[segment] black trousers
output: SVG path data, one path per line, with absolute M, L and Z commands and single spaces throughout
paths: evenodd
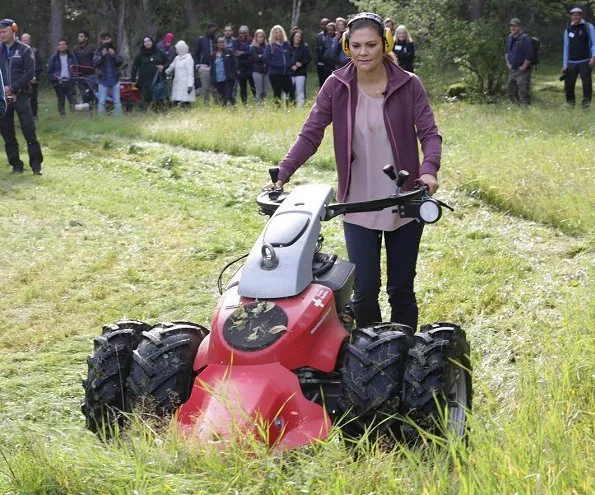
M 61 116 L 65 116 L 65 102 L 67 98 L 72 111 L 74 111 L 74 106 L 76 103 L 76 91 L 74 81 L 67 80 L 69 81 L 60 81 L 54 85 L 54 89 L 56 93 L 58 101 L 58 110 Z
M 15 171 L 22 171 L 24 166 L 23 162 L 20 158 L 19 153 L 19 146 L 16 137 L 14 122 L 14 115 L 17 114 L 19 118 L 21 130 L 27 144 L 29 159 L 29 165 L 34 172 L 41 171 L 41 166 L 43 159 L 41 148 L 36 136 L 34 118 L 31 108 L 29 95 L 19 94 L 16 102 L 9 105 L 5 114 L 0 120 L 0 133 L 5 143 L 5 149 L 8 161 Z
M 565 81 L 565 85 L 566 101 L 571 104 L 575 104 L 575 87 L 578 76 L 580 75 L 582 83 L 583 95 L 583 103 L 590 104 L 592 97 L 592 70 L 587 61 L 577 64 L 569 63 L 567 69 L 568 76 Z
M 290 75 L 269 75 L 269 79 L 272 87 L 275 101 L 278 105 L 280 100 L 282 92 L 284 92 L 288 95 L 290 102 L 293 102 L 295 98 L 295 94 L 292 80 Z
M 29 89 L 30 100 L 32 112 L 33 116 L 36 117 L 38 116 L 38 95 L 39 83 L 37 82 L 38 83 L 30 84 Z
M 220 103 L 224 106 L 231 102 L 231 105 L 235 105 L 236 101 L 233 95 L 233 91 L 235 83 L 235 79 L 231 79 L 221 82 L 217 82 L 215 85 L 218 95 Z
M 344 232 L 349 260 L 356 265 L 355 272 L 354 294 L 351 301 L 358 327 L 364 327 L 383 320 L 378 300 L 381 284 L 381 265 L 380 267 L 382 239 L 384 234 L 387 265 L 387 288 L 388 298 L 391 308 L 391 322 L 409 325 L 416 331 L 418 322 L 418 308 L 414 288 L 414 283 L 420 241 L 424 223 L 413 221 L 393 231 L 382 231 L 369 229 L 361 226 L 344 222 Z
M 240 86 L 240 94 L 241 100 L 243 104 L 247 104 L 247 87 L 249 83 L 254 99 L 256 96 L 256 90 L 254 81 L 251 74 L 246 77 L 238 77 L 238 81 Z
M 330 76 L 331 72 L 325 65 L 318 65 L 316 66 L 319 83 L 319 88 L 321 88 L 328 77 Z

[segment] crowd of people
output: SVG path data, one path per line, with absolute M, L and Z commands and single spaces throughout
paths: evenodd
M 302 108 L 306 99 L 306 84 L 310 63 L 316 63 L 319 88 L 333 71 L 350 62 L 341 47 L 341 39 L 347 27 L 346 19 L 339 17 L 333 23 L 327 18 L 322 19 L 313 51 L 305 40 L 303 30 L 293 26 L 288 35 L 282 25 L 276 25 L 267 33 L 262 29 L 257 29 L 252 36 L 248 26 L 240 26 L 236 36 L 232 25 L 225 25 L 221 31 L 216 24 L 209 24 L 205 34 L 189 42 L 182 40 L 176 41 L 174 33 L 167 32 L 158 43 L 152 36 L 145 36 L 139 49 L 132 59 L 131 81 L 135 84 L 134 89 L 140 93 L 140 108 L 161 110 L 173 105 L 187 108 L 200 96 L 207 105 L 213 99 L 222 105 L 235 105 L 238 91 L 241 102 L 247 104 L 250 93 L 255 104 L 262 104 L 272 91 L 272 99 L 277 105 L 286 100 Z M 122 112 L 121 89 L 121 69 L 124 62 L 108 32 L 101 33 L 97 47 L 91 43 L 89 31 L 81 30 L 77 36 L 77 43 L 71 48 L 66 38 L 59 39 L 54 53 L 50 56 L 46 66 L 48 79 L 55 91 L 60 115 L 66 115 L 66 101 L 73 111 L 78 102 L 88 105 L 96 104 L 98 113 L 104 113 L 108 104 L 116 115 Z M 412 73 L 415 54 L 413 42 L 405 26 L 394 27 L 392 20 L 386 19 L 385 24 L 395 38 L 394 52 L 403 68 Z M 38 105 L 38 86 L 44 66 L 38 50 L 32 45 L 30 34 L 24 33 L 19 40 L 30 47 L 34 56 L 34 76 L 28 84 L 33 116 L 37 119 Z

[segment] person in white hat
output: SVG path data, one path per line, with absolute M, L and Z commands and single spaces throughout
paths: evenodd
M 582 108 L 589 108 L 592 97 L 592 71 L 595 64 L 595 29 L 591 23 L 586 22 L 583 18 L 583 9 L 576 7 L 570 10 L 571 20 L 564 32 L 563 64 L 562 71 L 565 77 L 565 91 L 567 104 L 575 105 L 575 87 L 577 78 L 580 75 L 582 83 L 583 93 Z

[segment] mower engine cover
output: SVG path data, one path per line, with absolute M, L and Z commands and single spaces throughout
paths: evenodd
M 321 220 L 326 216 L 326 207 L 330 202 L 333 195 L 333 189 L 327 185 L 303 185 L 295 188 L 286 198 L 269 221 L 253 247 L 242 270 L 238 292 L 243 297 L 259 299 L 269 299 L 291 297 L 301 293 L 313 280 L 312 263 L 321 228 Z

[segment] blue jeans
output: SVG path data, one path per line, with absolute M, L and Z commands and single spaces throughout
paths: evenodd
M 418 310 L 414 287 L 414 283 L 419 245 L 423 229 L 423 222 L 413 221 L 394 231 L 379 231 L 344 222 L 344 232 L 349 260 L 356 265 L 355 272 L 354 293 L 351 301 L 358 327 L 364 327 L 383 320 L 378 300 L 381 286 L 381 271 L 380 262 L 382 239 L 384 233 L 387 264 L 387 292 L 391 309 L 391 322 L 406 324 L 416 330 L 418 322 Z
M 120 84 L 118 81 L 116 84 L 110 87 L 99 84 L 98 111 L 100 113 L 104 113 L 108 94 L 111 92 L 111 96 L 114 107 L 114 112 L 117 116 L 121 114 L 120 88 Z

